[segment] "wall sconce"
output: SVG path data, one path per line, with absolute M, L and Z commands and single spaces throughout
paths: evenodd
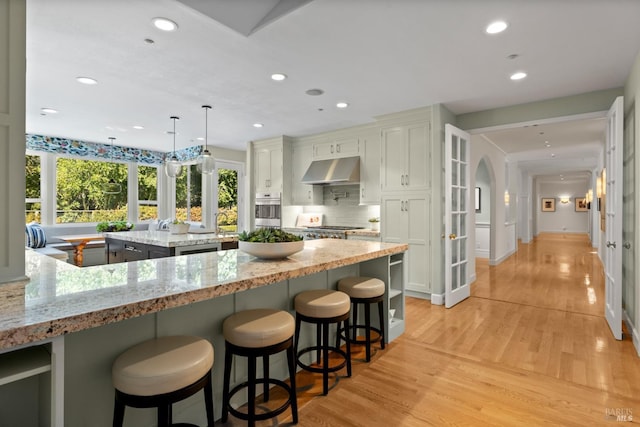
M 566 196 L 560 196 L 560 201 L 562 204 L 566 204 L 570 202 L 570 197 Z
M 509 190 L 505 190 L 504 197 L 505 206 L 509 206 L 510 200 L 510 195 L 508 191 Z
M 602 194 L 602 181 L 600 177 L 597 177 L 596 184 L 596 194 L 598 199 L 601 198 Z

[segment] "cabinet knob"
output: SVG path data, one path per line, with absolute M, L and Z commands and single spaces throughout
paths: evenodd
M 456 234 L 453 234 L 453 233 L 449 235 L 450 240 L 455 240 L 457 238 Z

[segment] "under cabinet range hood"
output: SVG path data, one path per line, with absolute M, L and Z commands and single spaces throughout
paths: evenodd
M 302 184 L 337 185 L 355 184 L 359 183 L 360 177 L 360 156 L 332 159 L 320 160 L 312 161 L 302 179 Z

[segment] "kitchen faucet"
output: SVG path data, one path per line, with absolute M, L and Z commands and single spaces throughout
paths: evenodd
M 226 231 L 221 229 L 218 224 L 218 220 L 220 215 L 224 216 L 225 222 L 229 221 L 228 220 L 228 217 L 226 213 L 224 212 L 217 212 L 219 213 L 215 213 L 215 230 L 216 234 L 221 234 L 224 236 L 226 233 Z

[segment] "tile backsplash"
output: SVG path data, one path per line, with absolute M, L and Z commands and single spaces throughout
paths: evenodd
M 283 227 L 293 227 L 298 213 L 322 213 L 324 216 L 324 225 L 346 226 L 356 226 L 369 228 L 368 218 L 380 216 L 380 205 L 367 205 L 363 206 L 359 205 L 359 185 L 345 185 L 343 186 L 323 186 L 323 205 L 313 206 L 291 206 L 283 208 Z

